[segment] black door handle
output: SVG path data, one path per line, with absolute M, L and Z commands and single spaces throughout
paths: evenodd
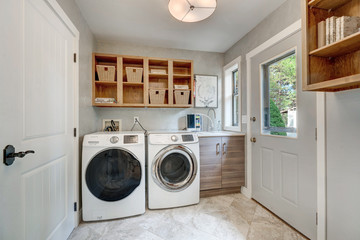
M 26 156 L 28 154 L 33 154 L 36 152 L 32 150 L 24 151 L 26 152 L 20 152 L 16 153 L 15 150 L 14 146 L 10 145 L 7 145 L 3 151 L 3 160 L 5 165 L 8 166 L 12 165 L 15 160 L 15 158 L 22 158 Z

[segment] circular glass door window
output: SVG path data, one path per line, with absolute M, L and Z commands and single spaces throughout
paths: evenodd
M 197 171 L 197 166 L 196 159 L 193 153 L 187 148 L 179 145 L 180 146 L 170 146 L 166 148 L 159 152 L 155 159 L 153 166 L 153 176 L 159 186 L 168 190 L 177 191 L 183 190 L 189 186 L 193 181 L 196 175 Z
M 101 200 L 111 202 L 120 200 L 130 195 L 139 185 L 141 181 L 141 166 L 139 161 L 132 154 L 125 150 L 121 149 L 108 149 L 97 154 L 90 162 L 86 170 L 85 176 L 87 187 L 94 196 Z

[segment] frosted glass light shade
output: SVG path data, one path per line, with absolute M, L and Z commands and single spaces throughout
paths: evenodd
M 185 22 L 197 22 L 205 19 L 212 15 L 215 10 L 216 6 L 217 5 L 216 0 L 169 0 L 168 8 L 173 17 L 174 17 L 179 20 Z

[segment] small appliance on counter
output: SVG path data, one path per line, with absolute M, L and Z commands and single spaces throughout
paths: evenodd
M 187 114 L 187 122 L 186 127 L 188 131 L 201 131 L 202 129 L 203 122 L 202 115 L 200 114 Z

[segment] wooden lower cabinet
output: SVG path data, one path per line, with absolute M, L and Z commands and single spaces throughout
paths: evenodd
M 202 197 L 211 196 L 228 193 L 236 192 L 240 192 L 240 187 L 245 185 L 245 147 L 244 136 L 235 136 L 233 137 L 214 137 L 200 138 L 200 188 Z

